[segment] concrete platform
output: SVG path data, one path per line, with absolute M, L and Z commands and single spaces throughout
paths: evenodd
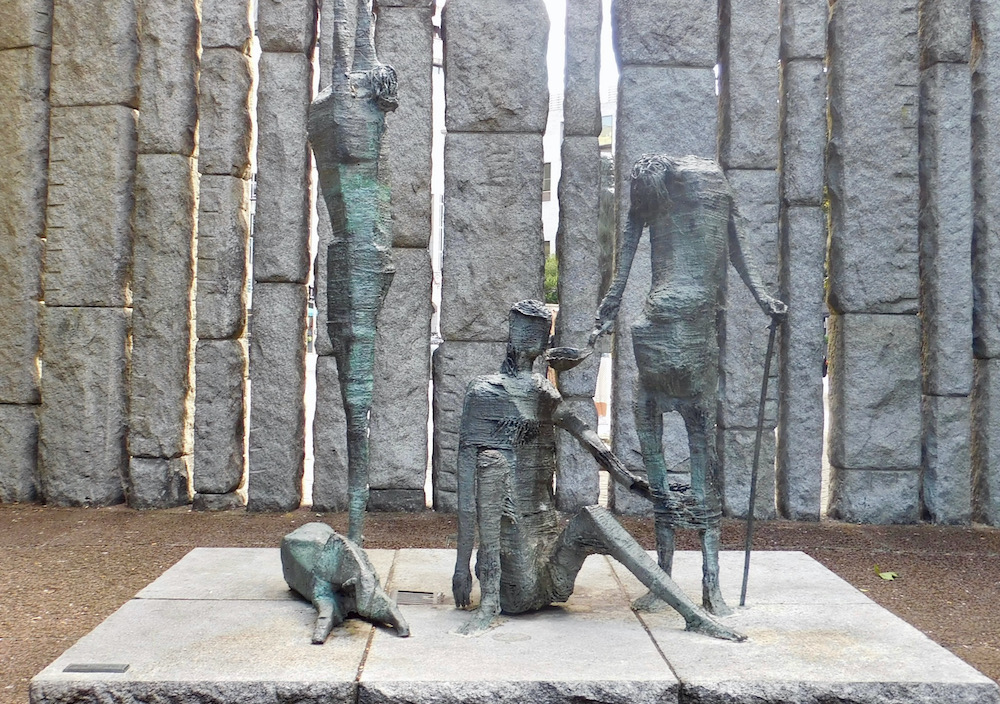
M 571 601 L 535 614 L 505 618 L 500 626 L 474 639 L 451 632 L 468 616 L 453 607 L 449 591 L 455 552 L 446 550 L 369 551 L 388 588 L 402 592 L 401 605 L 414 634 L 407 640 L 354 619 L 335 631 L 323 647 L 310 644 L 314 609 L 290 593 L 282 579 L 278 549 L 224 549 L 196 548 L 32 680 L 32 704 L 183 702 L 271 704 L 370 703 L 607 702 L 617 704 L 912 704 L 1000 704 L 1000 687 L 802 553 L 755 552 L 747 605 L 726 621 L 749 636 L 747 643 L 734 644 L 684 632 L 682 619 L 671 611 L 635 615 L 628 602 L 645 590 L 618 563 L 596 555 L 587 561 Z M 692 595 L 700 593 L 700 555 L 679 552 L 674 566 L 677 582 Z M 743 555 L 724 552 L 721 562 L 724 593 L 731 605 L 737 603 Z

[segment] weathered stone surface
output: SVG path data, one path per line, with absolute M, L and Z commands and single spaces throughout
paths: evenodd
M 601 270 L 598 260 L 601 248 L 599 226 L 601 187 L 601 159 L 597 137 L 568 136 L 563 139 L 561 155 L 562 169 L 559 184 L 559 225 L 556 242 L 559 255 L 559 307 L 555 330 L 557 345 L 582 348 L 587 345 L 601 295 Z M 601 356 L 598 352 L 575 368 L 558 374 L 558 388 L 564 396 L 594 397 Z
M 600 41 L 602 21 L 602 3 L 598 0 L 569 0 L 566 5 L 565 41 L 566 45 L 563 112 L 563 134 L 567 136 L 598 136 L 602 129 L 602 120 L 599 89 L 600 59 Z
M 430 324 L 432 312 L 431 295 L 432 272 L 428 250 L 394 248 L 392 254 L 396 272 L 384 305 L 378 317 L 375 350 L 374 391 L 371 419 L 371 459 L 370 484 L 373 489 L 422 490 L 426 479 L 428 440 L 427 425 L 429 409 L 428 392 L 430 377 Z
M 193 490 L 201 494 L 226 494 L 234 491 L 243 483 L 245 463 L 244 459 L 246 403 L 247 350 L 243 339 L 227 340 L 199 340 L 196 347 L 196 372 L 194 440 Z
M 846 470 L 833 465 L 831 475 L 829 515 L 834 518 L 855 523 L 882 524 L 897 524 L 914 523 L 920 520 L 920 472 L 915 470 Z
M 831 7 L 829 68 L 831 131 L 827 167 L 832 220 L 828 302 L 838 313 L 913 313 L 917 311 L 919 278 L 917 224 L 919 198 L 917 133 L 919 89 L 916 0 L 840 0 Z
M 954 524 L 969 524 L 972 506 L 971 499 L 972 489 L 970 443 L 971 406 L 969 397 L 925 396 L 923 398 L 923 419 L 924 423 L 922 496 L 925 509 L 935 523 Z
M 446 340 L 502 341 L 507 338 L 507 320 L 511 303 L 522 299 L 542 297 L 544 259 L 541 214 L 542 136 L 515 134 L 462 134 L 448 133 L 445 143 L 445 188 L 444 199 L 446 214 L 442 276 L 441 331 Z
M 748 512 L 756 430 L 742 429 L 719 429 L 720 462 L 724 470 L 721 490 L 724 514 L 731 517 L 745 518 Z M 765 427 L 762 436 L 754 510 L 754 518 L 771 519 L 776 518 L 775 485 L 775 435 L 772 428 Z
M 247 317 L 247 284 L 249 272 L 250 200 L 250 181 L 224 175 L 203 175 L 200 179 L 198 211 L 197 284 L 197 334 L 199 339 L 222 339 L 239 337 L 245 329 Z
M 434 351 L 433 362 L 434 396 L 433 401 L 434 430 L 433 435 L 433 501 L 435 510 L 453 512 L 456 508 L 457 476 L 457 453 L 463 405 L 467 386 L 477 376 L 498 371 L 506 353 L 506 344 L 502 342 L 469 342 L 447 341 Z
M 723 44 L 720 89 L 720 111 L 722 119 L 720 134 L 720 161 L 725 168 L 773 168 L 777 166 L 779 73 L 778 69 L 779 39 L 778 5 L 770 0 L 729 0 L 729 32 Z
M 556 482 L 556 503 L 559 510 L 571 512 L 583 507 L 598 504 L 600 485 L 599 466 L 587 450 L 573 437 L 565 431 L 557 429 L 556 434 L 557 463 Z M 587 422 L 596 433 L 598 421 L 597 411 L 592 397 L 564 397 L 563 406 Z
M 240 178 L 249 178 L 251 173 L 251 156 L 253 149 L 254 70 L 249 56 L 237 48 L 203 49 L 199 69 L 198 97 L 199 143 L 199 171 L 203 174 L 231 175 Z
M 129 389 L 129 452 L 133 457 L 172 458 L 190 454 L 193 415 L 192 302 L 194 275 L 194 243 L 196 223 L 196 163 L 185 155 L 140 155 L 137 160 L 134 256 L 132 290 L 133 302 Z M 140 501 L 153 501 L 153 497 L 143 496 Z
M 1000 360 L 977 360 L 975 362 L 975 374 L 971 405 L 972 418 L 971 439 L 971 450 L 973 494 L 973 517 L 977 521 L 996 526 L 1000 524 L 1000 431 L 1000 425 L 997 421 L 1000 415 Z
M 5 126 L 0 137 L 0 151 L 4 156 L 0 166 L 0 302 L 0 403 L 38 403 L 39 372 L 35 361 L 38 351 L 39 324 L 38 319 L 41 294 L 41 278 L 48 158 L 48 112 L 46 93 L 48 84 L 49 52 L 42 49 L 27 48 L 0 51 L 0 123 Z
M 778 507 L 782 516 L 796 520 L 819 520 L 821 508 L 821 476 L 824 418 L 822 369 L 827 347 L 825 337 L 824 269 L 826 250 L 826 219 L 821 207 L 785 207 L 781 220 L 781 298 L 790 307 L 785 322 L 779 331 L 780 357 L 778 388 L 778 429 L 776 443 L 776 490 Z
M 287 511 L 298 507 L 301 499 L 301 482 L 304 458 L 305 335 L 307 295 L 306 286 L 301 284 L 256 283 L 253 292 L 253 322 L 250 340 L 251 414 L 249 451 L 248 508 L 253 511 Z
M 306 133 L 306 116 L 311 90 L 311 70 L 308 57 L 304 54 L 266 52 L 260 57 L 258 99 L 257 200 L 254 224 L 254 247 L 253 264 L 255 281 L 305 283 L 308 278 L 310 222 L 310 153 Z
M 548 90 L 546 64 L 546 53 L 549 25 L 546 9 L 542 0 L 511 0 L 501 3 L 484 3 L 477 0 L 452 0 L 442 12 L 442 31 L 446 47 L 444 58 L 446 105 L 445 121 L 448 132 L 495 132 L 544 133 L 548 114 Z
M 831 315 L 829 319 L 829 449 L 831 465 L 844 470 L 872 469 L 881 470 L 918 468 L 920 464 L 921 398 L 919 353 L 920 321 L 917 316 L 897 315 Z
M 49 504 L 102 506 L 124 501 L 123 481 L 127 471 L 126 432 L 126 354 L 127 312 L 121 309 L 48 307 L 44 310 L 42 333 L 44 375 L 42 379 L 42 403 L 39 420 L 39 477 L 41 497 Z
M 792 204 L 821 205 L 824 195 L 825 155 L 827 136 L 827 81 L 823 59 L 790 61 L 783 64 L 781 94 L 783 102 L 783 119 L 780 138 L 780 169 L 782 197 L 785 202 Z
M 140 153 L 169 153 L 193 156 L 197 118 L 197 63 L 199 18 L 193 0 L 136 0 L 140 48 L 139 63 L 139 99 L 138 148 Z
M 316 369 L 316 410 L 313 424 L 314 466 L 314 480 L 312 494 L 312 508 L 316 511 L 344 511 L 347 507 L 347 458 L 346 421 L 335 357 L 322 355 L 317 358 Z
M 919 21 L 921 64 L 925 67 L 941 62 L 969 62 L 972 39 L 970 5 L 969 0 L 919 0 Z
M 171 2 L 158 2 L 154 0 L 136 0 L 139 19 L 139 152 L 149 154 L 183 154 L 189 156 L 194 155 L 194 133 L 198 118 L 197 72 L 198 64 L 198 14 L 192 0 L 175 0 Z
M 31 502 L 38 498 L 38 479 L 36 473 L 38 431 L 37 406 L 28 405 L 0 404 L 0 503 Z
M 434 3 L 434 0 L 381 0 L 379 5 L 383 10 L 386 8 L 424 8 L 433 7 Z
M 811 59 L 824 59 L 826 54 L 827 32 L 827 19 L 829 12 L 829 0 L 785 0 L 781 5 L 781 49 L 783 58 L 789 60 L 806 58 Z
M 129 507 L 137 509 L 158 509 L 175 507 L 190 503 L 191 455 L 184 455 L 176 458 L 154 458 L 134 457 L 130 458 L 127 495 Z
M 333 6 L 331 1 L 319 2 L 320 8 L 320 15 L 319 30 L 317 34 L 319 65 L 318 77 L 319 75 L 318 88 L 320 92 L 330 85 L 332 80 L 334 41 Z M 348 12 L 354 13 L 357 9 L 351 3 L 347 3 Z M 353 52 L 353 46 L 349 49 Z
M 51 48 L 51 28 L 52 0 L 17 0 L 4 5 L 4 21 L 0 29 L 0 50 L 33 46 L 34 47 Z
M 431 82 L 433 51 L 432 7 L 424 2 L 420 10 L 382 7 L 376 25 L 376 47 L 380 61 L 393 66 L 397 70 L 399 107 L 393 112 L 386 115 L 386 132 L 383 138 L 383 149 L 387 155 L 384 165 L 390 186 L 393 247 L 427 248 L 431 227 L 431 159 L 432 125 L 431 100 L 433 92 Z
M 201 0 L 201 42 L 203 49 L 228 47 L 245 50 L 253 34 L 251 19 L 251 2 L 247 0 Z
M 619 202 L 628 203 L 627 181 L 633 164 L 643 153 L 660 153 L 674 155 L 691 154 L 715 159 L 717 135 L 717 100 L 714 74 L 712 68 L 686 68 L 635 66 L 626 66 L 621 69 L 618 88 L 616 172 L 619 183 L 624 181 L 626 189 Z
M 136 0 L 54 0 L 52 20 L 52 48 L 51 101 L 53 106 L 116 105 L 138 107 L 137 67 L 139 56 L 136 5 Z
M 720 336 L 721 364 L 719 382 L 720 410 L 719 423 L 724 428 L 756 428 L 762 379 L 767 347 L 769 318 L 765 315 L 736 271 L 730 263 L 726 294 L 725 326 Z M 741 215 L 746 246 L 743 251 L 744 256 L 758 271 L 766 289 L 774 296 L 778 290 L 778 212 L 777 173 L 772 170 L 729 170 L 726 174 L 732 188 L 736 205 Z M 777 410 L 770 405 L 766 409 L 767 426 L 773 430 Z M 772 377 L 769 398 L 776 398 L 776 381 Z M 777 359 L 772 359 L 771 374 L 776 377 L 779 365 Z
M 257 0 L 256 34 L 263 52 L 287 52 L 307 54 L 310 50 L 314 35 L 315 21 L 315 4 L 313 0 Z
M 718 37 L 717 3 L 709 2 L 676 2 L 672 1 L 650 2 L 646 0 L 615 0 L 612 7 L 612 24 L 619 65 L 637 64 L 656 65 L 712 67 L 717 63 Z
M 426 502 L 424 490 L 420 489 L 372 489 L 369 498 L 368 509 L 372 511 L 405 512 L 418 512 L 426 509 Z
M 196 493 L 193 498 L 192 503 L 192 509 L 198 511 L 217 511 L 241 509 L 245 508 L 246 504 L 246 497 L 236 492 L 222 494 L 210 494 Z
M 1000 268 L 1000 92 L 995 88 L 1000 78 L 1000 53 L 995 49 L 1000 37 L 1000 6 L 988 0 L 972 0 L 972 11 L 982 42 L 977 45 L 977 59 L 973 67 L 973 136 L 974 246 L 973 270 L 974 274 L 974 343 L 976 357 L 1000 358 L 1000 280 L 994 275 Z
M 123 306 L 128 304 L 127 289 L 131 263 L 133 188 L 136 153 L 136 111 L 120 106 L 53 108 L 50 127 L 50 161 L 47 212 L 45 264 L 43 275 L 44 298 L 49 306 Z
M 920 229 L 921 257 L 921 313 L 923 336 L 924 392 L 935 395 L 969 395 L 972 383 L 972 257 L 973 217 L 971 146 L 971 93 L 968 66 L 964 64 L 936 64 L 922 72 L 921 158 L 920 163 L 921 192 Z

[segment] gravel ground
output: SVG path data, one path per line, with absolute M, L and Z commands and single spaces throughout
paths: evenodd
M 317 514 L 304 510 L 281 515 L 234 512 L 207 514 L 182 509 L 140 512 L 119 507 L 103 509 L 64 509 L 0 505 L 0 704 L 26 704 L 29 679 L 194 547 L 276 547 L 284 534 L 304 523 L 321 518 L 338 530 L 347 531 L 345 514 Z M 900 526 L 859 526 L 834 522 L 800 523 L 779 521 L 757 523 L 756 549 L 804 551 L 994 680 L 1000 680 L 1000 529 L 980 527 Z M 365 546 L 383 548 L 443 548 L 455 546 L 455 517 L 428 512 L 419 514 L 368 514 Z M 651 520 L 624 519 L 625 526 L 647 547 L 653 547 Z M 742 549 L 743 524 L 727 520 L 723 527 L 724 549 Z M 694 535 L 681 535 L 679 549 L 697 549 Z M 876 574 L 875 566 L 900 575 L 888 582 Z

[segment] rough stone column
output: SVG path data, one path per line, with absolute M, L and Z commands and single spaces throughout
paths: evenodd
M 316 367 L 316 409 L 312 425 L 314 465 L 314 478 L 312 492 L 312 508 L 317 511 L 345 511 L 347 507 L 347 459 L 346 422 L 336 363 L 326 324 L 327 316 L 327 252 L 332 236 L 332 227 L 325 201 L 321 196 L 316 199 L 317 229 L 316 249 L 313 260 L 313 284 L 315 288 L 316 322 L 315 347 L 318 357 Z M 333 41 L 332 0 L 326 0 L 320 7 L 318 40 L 319 46 L 319 91 L 323 90 L 332 83 Z M 318 183 L 318 174 L 314 174 L 313 183 Z
M 247 377 L 248 354 L 246 337 L 252 164 L 255 109 L 253 67 L 249 55 L 252 38 L 249 0 L 202 0 L 201 59 L 198 89 L 199 138 L 199 183 L 196 308 L 195 391 L 195 425 L 193 467 L 194 508 L 199 509 L 232 508 L 246 504 L 245 495 L 236 491 L 245 484 L 246 469 Z
M 29 502 L 37 498 L 37 405 L 40 401 L 38 365 L 42 258 L 45 219 L 48 162 L 49 110 L 48 106 L 51 35 L 51 0 L 14 0 L 0 4 L 3 25 L 0 29 L 0 122 L 3 126 L 0 149 L 4 155 L 0 167 L 0 331 L 0 403 L 0 502 Z
M 616 128 L 615 178 L 618 201 L 618 233 L 623 232 L 629 204 L 629 175 L 636 160 L 644 153 L 689 154 L 715 159 L 717 151 L 718 103 L 715 91 L 714 67 L 718 57 L 718 20 L 716 3 L 675 0 L 616 0 L 612 6 L 612 21 L 620 73 L 619 77 Z M 630 329 L 649 292 L 651 278 L 649 239 L 644 236 L 636 253 L 615 328 L 613 351 L 612 446 L 631 471 L 644 475 L 633 410 L 637 376 Z M 686 432 L 678 414 L 670 413 L 664 419 L 664 448 L 669 472 L 688 473 Z M 652 510 L 648 502 L 616 486 L 609 496 L 612 507 L 620 513 L 645 513 Z
M 136 171 L 132 287 L 133 300 L 131 361 L 129 371 L 129 475 L 126 489 L 129 505 L 135 508 L 165 508 L 190 502 L 193 419 L 193 315 L 194 245 L 196 221 L 197 165 L 194 157 L 197 114 L 196 80 L 199 16 L 193 0 L 154 1 L 141 0 L 137 3 L 140 53 L 139 82 L 138 158 Z
M 840 519 L 861 522 L 905 522 L 920 518 L 921 400 L 919 377 L 912 378 L 920 359 L 918 220 L 919 205 L 918 156 L 919 58 L 917 0 L 839 0 L 830 8 L 829 99 L 831 134 L 828 148 L 827 181 L 831 211 L 828 303 L 832 310 L 829 329 L 831 513 Z
M 399 82 L 399 108 L 387 116 L 383 148 L 387 156 L 384 165 L 390 186 L 393 245 L 392 257 L 397 271 L 378 321 L 371 437 L 370 509 L 375 510 L 424 510 L 426 503 L 428 393 L 430 378 L 430 337 L 432 268 L 428 249 L 431 227 L 431 185 L 433 17 L 433 0 L 386 0 L 379 3 L 375 40 L 379 60 L 395 67 Z
M 778 266 L 778 106 L 779 6 L 777 0 L 725 0 L 721 5 L 719 157 L 747 225 L 746 233 L 750 247 L 744 254 L 755 262 L 766 286 L 777 294 Z M 720 405 L 718 440 L 723 506 L 726 515 L 743 516 L 747 514 L 760 391 L 766 353 L 768 320 L 734 269 L 729 267 L 724 328 L 721 336 Z M 777 411 L 773 402 L 766 407 L 754 515 L 769 519 L 775 516 L 774 431 Z M 778 358 L 772 359 L 769 399 L 777 399 Z
M 976 360 L 972 400 L 973 414 L 972 446 L 974 490 L 973 510 L 975 519 L 994 525 L 1000 525 L 1000 453 L 995 448 L 1000 438 L 996 419 L 1000 417 L 1000 393 L 993 388 L 1000 377 L 995 360 L 1000 359 L 1000 280 L 996 275 L 1000 260 L 1000 92 L 997 87 L 1000 76 L 1000 6 L 988 0 L 972 0 L 971 7 L 975 31 L 972 52 L 973 117 L 972 122 L 973 160 L 972 164 L 974 203 L 973 244 L 973 341 Z
M 780 122 L 779 130 L 780 284 L 781 299 L 789 305 L 789 314 L 780 332 L 779 403 L 776 442 L 776 497 L 780 515 L 797 520 L 818 520 L 822 511 L 821 498 L 824 420 L 822 369 L 826 350 L 824 323 L 826 311 L 824 285 L 827 239 L 826 216 L 822 208 L 824 195 L 824 163 L 827 138 L 827 85 L 825 67 L 828 4 L 827 0 L 783 0 L 781 7 Z
M 441 333 L 445 341 L 434 356 L 434 507 L 440 510 L 455 510 L 455 455 L 464 387 L 474 376 L 500 369 L 507 336 L 507 318 L 511 303 L 528 298 L 542 299 L 544 265 L 541 206 L 543 152 L 541 140 L 549 110 L 545 60 L 549 22 L 542 0 L 514 0 L 502 3 L 483 3 L 476 0 L 450 0 L 443 12 L 446 105 L 444 253 L 442 267 Z
M 598 226 L 600 213 L 601 159 L 598 139 L 602 126 L 599 85 L 602 9 L 600 0 L 572 0 L 566 4 L 566 58 L 561 157 L 562 169 L 558 188 L 560 224 L 557 233 L 557 251 L 559 259 L 559 312 L 556 322 L 556 345 L 582 348 L 586 346 L 601 292 L 600 246 Z M 573 437 L 561 430 L 557 432 L 558 468 L 556 483 L 557 506 L 566 512 L 597 503 L 599 491 L 598 467 L 591 456 Z M 581 365 L 558 375 L 558 387 L 565 403 L 596 429 L 597 413 L 593 402 L 601 356 L 598 351 Z
M 921 211 L 920 216 L 921 317 L 923 322 L 923 470 L 922 495 L 925 513 L 936 523 L 968 523 L 971 518 L 971 415 L 970 398 L 973 376 L 973 299 L 972 264 L 973 217 L 971 128 L 972 116 L 972 87 L 968 62 L 971 42 L 970 3 L 951 0 L 935 2 L 922 1 L 920 8 L 921 81 L 920 162 Z
M 754 446 L 770 320 L 756 303 L 731 264 L 728 272 L 725 323 L 720 339 L 721 356 L 718 442 L 724 512 L 731 516 L 744 517 L 748 510 Z M 765 287 L 774 293 L 778 292 L 778 175 L 775 169 L 727 169 L 727 175 L 743 220 L 748 245 L 743 255 L 754 262 Z M 754 516 L 772 519 L 775 515 L 775 451 L 774 432 L 777 416 L 779 354 L 776 346 L 771 365 L 759 463 Z
M 261 50 L 257 99 L 257 199 L 254 233 L 253 274 L 253 324 L 250 347 L 251 405 L 248 498 L 249 510 L 292 510 L 300 505 L 305 435 L 305 339 L 307 288 L 310 261 L 309 244 L 315 195 L 310 188 L 311 158 L 306 135 L 306 113 L 312 97 L 311 51 L 314 40 L 316 11 L 313 0 L 262 0 L 258 6 L 257 32 Z
M 135 173 L 138 44 L 135 3 L 129 0 L 94 3 L 81 0 L 55 0 L 52 19 L 51 115 L 49 141 L 49 183 L 46 217 L 46 248 L 42 282 L 45 305 L 43 316 L 39 471 L 43 498 L 50 503 L 68 505 L 106 505 L 123 501 L 128 462 L 126 447 L 126 349 L 132 245 L 133 192 Z

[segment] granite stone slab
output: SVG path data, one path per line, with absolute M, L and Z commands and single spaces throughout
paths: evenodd
M 475 638 L 452 633 L 468 614 L 454 609 L 450 597 L 453 550 L 374 550 L 369 553 L 411 625 L 414 634 L 406 639 L 352 618 L 321 647 L 308 643 L 315 611 L 306 601 L 291 598 L 282 578 L 278 549 L 198 549 L 194 550 L 32 680 L 31 703 L 187 701 L 196 702 L 436 702 L 541 702 L 814 704 L 818 702 L 999 704 L 1000 687 L 800 552 L 759 552 L 753 558 L 749 605 L 726 620 L 750 636 L 747 643 L 724 642 L 684 631 L 682 619 L 673 612 L 634 614 L 628 600 L 645 591 L 619 564 L 602 556 L 589 557 L 569 602 L 533 614 L 504 617 L 498 626 Z M 676 581 L 690 594 L 700 590 L 700 554 L 679 551 L 673 568 Z M 729 550 L 721 554 L 722 583 L 727 599 L 736 604 L 743 554 Z M 104 665 L 129 665 L 124 672 L 66 673 L 66 666 Z

